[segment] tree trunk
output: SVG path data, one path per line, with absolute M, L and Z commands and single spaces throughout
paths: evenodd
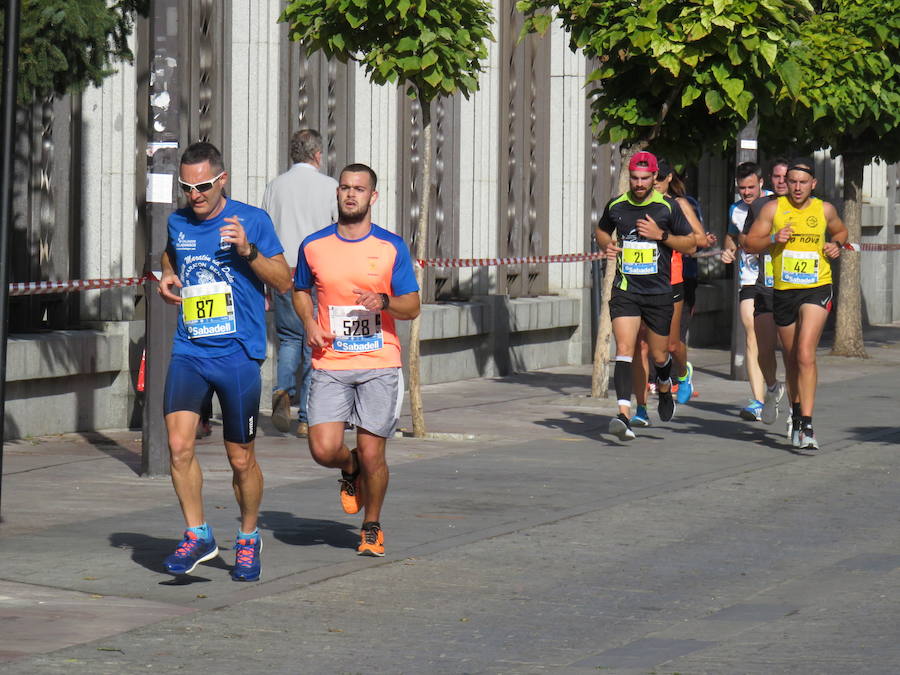
M 837 299 L 836 332 L 832 355 L 863 358 L 867 358 L 863 337 L 861 303 L 860 252 L 843 249 L 840 258 L 840 279 Z M 844 202 L 844 221 L 849 233 L 848 242 L 857 243 L 861 241 L 862 186 L 865 161 L 863 156 L 851 153 L 842 154 L 844 178 L 843 196 Z
M 427 253 L 427 238 L 430 201 L 432 150 L 431 105 L 419 99 L 422 113 L 423 135 L 422 177 L 419 220 L 417 225 L 415 255 L 416 260 L 425 260 Z M 424 411 L 421 393 L 420 362 L 420 315 L 411 322 L 409 353 L 410 401 L 414 437 L 423 438 L 426 434 Z M 417 264 L 415 268 L 416 279 L 420 289 L 424 290 L 425 268 Z
M 591 389 L 591 396 L 595 398 L 608 398 L 609 366 L 609 352 L 612 327 L 609 309 L 609 303 L 616 267 L 615 261 L 607 260 L 602 285 L 602 296 L 599 322 L 594 354 Z M 618 195 L 626 192 L 629 188 L 629 175 L 627 167 L 631 157 L 643 146 L 636 146 L 622 151 L 622 159 L 618 179 Z

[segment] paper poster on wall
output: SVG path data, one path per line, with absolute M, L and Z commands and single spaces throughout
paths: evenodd
M 148 173 L 147 178 L 146 202 L 150 203 L 162 203 L 171 204 L 173 200 L 172 196 L 173 180 L 173 176 L 170 174 Z

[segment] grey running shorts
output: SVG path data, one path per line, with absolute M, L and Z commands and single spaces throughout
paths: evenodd
M 393 436 L 400 413 L 404 386 L 401 368 L 383 368 L 360 370 L 326 370 L 314 369 L 312 373 L 308 409 L 308 422 L 310 426 L 330 422 L 348 422 L 375 435 L 386 438 Z

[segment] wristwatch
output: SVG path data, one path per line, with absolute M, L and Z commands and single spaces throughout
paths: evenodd
M 382 311 L 387 310 L 389 306 L 390 299 L 389 295 L 385 293 L 381 293 L 382 305 Z
M 246 256 L 242 256 L 246 262 L 250 263 L 258 257 L 259 252 L 257 247 L 255 243 L 250 243 L 250 251 Z
M 668 231 L 664 230 L 663 229 L 661 237 L 659 240 L 660 242 L 664 242 L 668 239 L 669 233 Z

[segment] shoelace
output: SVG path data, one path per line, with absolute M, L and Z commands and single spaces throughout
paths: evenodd
M 379 528 L 380 527 L 374 526 L 368 529 L 363 530 L 365 543 L 375 545 L 373 544 L 377 544 Z
M 358 474 L 352 476 L 348 478 L 343 477 L 339 479 L 339 483 L 341 486 L 341 491 L 344 492 L 350 496 L 355 496 L 356 491 L 354 484 L 357 478 Z
M 236 559 L 236 564 L 242 566 L 249 566 L 253 564 L 255 553 L 255 541 L 241 539 L 236 542 L 235 549 L 237 550 Z
M 181 556 L 190 556 L 199 545 L 199 538 L 192 532 L 187 532 L 185 539 L 176 550 L 176 555 Z

